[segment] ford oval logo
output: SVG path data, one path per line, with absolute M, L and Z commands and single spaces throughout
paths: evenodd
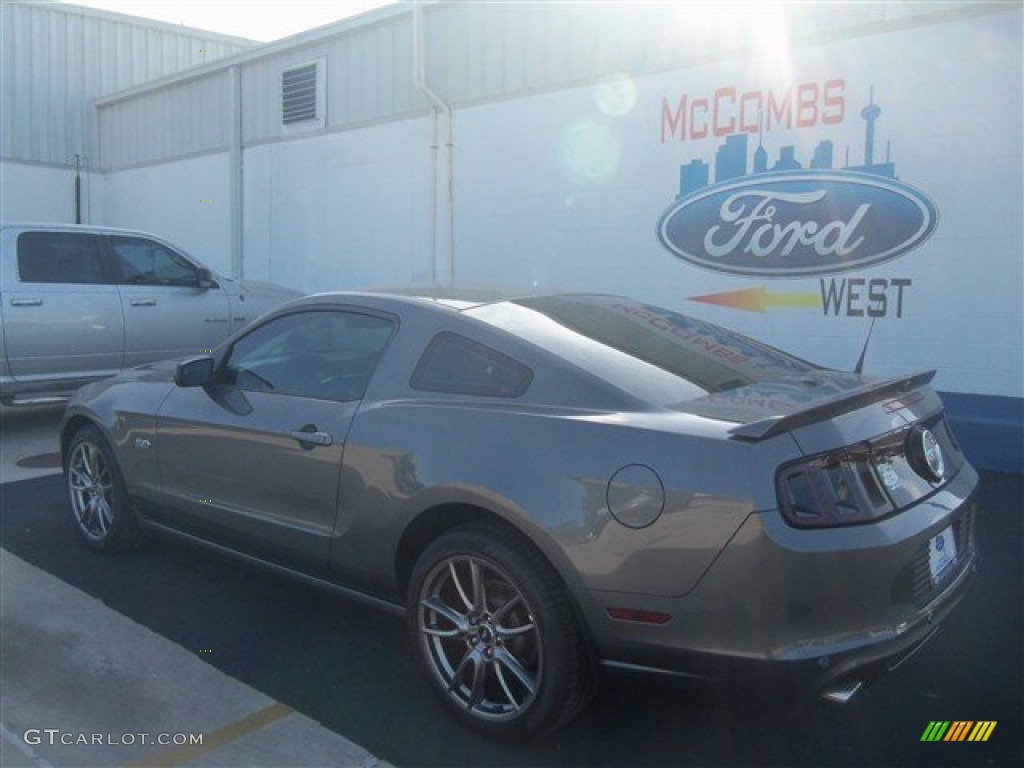
M 896 258 L 926 241 L 937 227 L 937 207 L 921 192 L 894 179 L 854 171 L 813 170 L 759 174 L 706 187 L 677 201 L 659 219 L 658 232 L 661 242 L 674 254 L 695 265 L 720 272 L 767 277 L 787 277 L 833 273 L 875 265 Z

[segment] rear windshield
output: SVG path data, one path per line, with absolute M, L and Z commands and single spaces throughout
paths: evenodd
M 577 295 L 529 298 L 476 307 L 466 313 L 511 332 L 588 371 L 631 394 L 658 405 L 668 406 L 698 397 L 816 370 L 816 366 L 729 330 L 666 309 L 619 297 Z

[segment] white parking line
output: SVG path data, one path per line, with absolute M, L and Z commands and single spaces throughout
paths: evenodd
M 12 732 L 4 723 L 0 722 L 0 737 L 4 742 L 14 746 L 17 749 L 30 761 L 30 764 L 36 768 L 55 768 L 52 764 L 40 756 L 27 744 L 22 736 Z M 12 768 L 14 764 L 5 758 L 3 764 Z M 0 755 L 7 751 L 2 749 Z

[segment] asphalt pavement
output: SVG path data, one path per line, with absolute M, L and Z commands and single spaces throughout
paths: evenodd
M 898 671 L 879 680 L 844 707 L 815 699 L 784 709 L 769 701 L 737 701 L 711 686 L 679 682 L 607 681 L 597 699 L 580 718 L 552 736 L 530 745 L 488 742 L 459 727 L 441 710 L 413 663 L 401 619 L 175 541 L 159 540 L 119 557 L 97 556 L 79 543 L 72 528 L 60 476 L 34 471 L 21 480 L 6 471 L 0 494 L 3 656 L 2 683 L 3 765 L 370 765 L 379 760 L 403 766 L 1013 766 L 1024 764 L 1024 649 L 1022 645 L 1022 475 L 982 473 L 978 538 L 981 558 L 974 588 L 932 641 Z M 178 739 L 202 732 L 207 743 L 197 752 L 185 744 L 47 745 L 45 728 L 64 734 L 148 734 Z M 987 742 L 927 742 L 921 738 L 934 721 L 996 722 Z M 16 459 L 5 424 L 3 467 Z M 31 443 L 32 449 L 47 452 L 44 440 Z
M 44 514 L 54 504 L 62 521 L 68 523 L 66 503 L 53 496 L 43 505 L 33 489 L 56 490 L 60 485 L 57 433 L 62 407 L 0 409 L 0 518 L 3 522 L 0 553 L 0 766 L 44 768 L 91 766 L 350 766 L 368 768 L 387 765 L 362 748 L 295 709 L 221 671 L 202 657 L 214 648 L 185 648 L 143 626 L 95 596 L 13 554 L 7 547 L 20 536 L 8 535 L 15 509 L 24 512 L 19 531 L 59 557 Z

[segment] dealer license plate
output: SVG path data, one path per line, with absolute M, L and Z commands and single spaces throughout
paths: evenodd
M 937 584 L 950 569 L 956 566 L 957 558 L 956 543 L 952 527 L 948 527 L 932 538 L 929 543 L 929 564 L 932 583 Z

